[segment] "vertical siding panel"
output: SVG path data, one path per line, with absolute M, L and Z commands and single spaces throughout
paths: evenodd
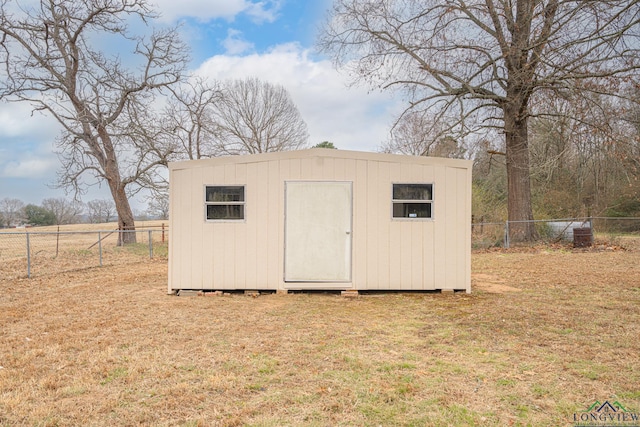
M 237 269 L 237 262 L 236 249 L 238 237 L 235 233 L 236 231 L 236 224 L 229 222 L 221 222 L 216 224 L 217 233 L 224 246 L 224 260 L 223 281 L 220 288 L 225 289 L 232 289 L 236 288 L 237 279 L 235 273 Z M 234 185 L 240 183 L 236 179 L 236 164 L 227 164 L 223 166 L 223 174 L 222 185 Z
M 173 238 L 172 227 L 170 223 L 168 234 L 169 238 L 168 243 L 168 260 L 169 258 L 168 266 L 167 289 L 170 293 L 175 286 L 175 281 L 174 276 L 176 269 L 174 263 L 175 258 L 173 254 L 174 247 L 172 243 Z M 176 213 L 176 206 L 175 200 L 174 187 L 170 185 L 169 190 L 169 218 L 175 217 Z M 175 175 L 175 171 L 169 169 L 169 178 L 173 183 Z
M 390 252 L 389 263 L 389 273 L 390 277 L 389 284 L 389 288 L 394 289 L 401 289 L 401 277 L 402 263 L 401 245 L 402 221 L 393 220 L 390 201 L 386 213 L 390 219 L 389 236 L 389 248 Z M 394 162 L 389 164 L 390 182 L 388 185 L 390 198 L 392 196 L 392 183 L 402 183 L 401 168 L 399 163 Z
M 447 267 L 446 241 L 447 237 L 446 233 L 448 221 L 447 193 L 449 192 L 447 185 L 446 178 L 445 167 L 441 165 L 434 165 L 434 185 L 433 190 L 434 194 L 433 209 L 435 225 L 434 232 L 434 245 L 435 249 L 434 254 L 434 273 L 435 289 L 441 289 L 446 288 L 446 271 Z
M 424 260 L 424 229 L 429 225 L 429 220 L 420 220 L 411 222 L 411 290 L 420 290 L 424 288 L 423 282 Z M 423 170 L 424 166 L 415 164 L 410 166 L 411 174 L 411 182 L 416 183 L 425 183 L 424 179 Z
M 303 180 L 312 180 L 317 178 L 317 172 L 314 158 L 304 158 L 300 160 L 301 173 L 300 178 Z
M 182 251 L 180 245 L 183 240 L 178 238 L 180 234 L 181 230 L 182 215 L 180 211 L 183 205 L 180 198 L 181 192 L 177 188 L 181 182 L 180 170 L 170 170 L 170 179 L 171 185 L 169 189 L 170 207 L 169 220 L 170 218 L 169 231 L 169 264 L 168 268 L 169 280 L 169 285 L 168 290 L 178 289 L 180 286 L 178 279 L 181 275 L 181 266 L 184 261 L 180 258 Z
M 212 237 L 213 249 L 211 262 L 213 270 L 213 285 L 214 289 L 224 289 L 224 285 L 226 280 L 225 275 L 225 269 L 229 268 L 233 268 L 225 258 L 227 251 L 224 229 L 228 224 L 222 223 L 207 223 L 208 228 L 212 229 Z M 212 180 L 206 184 L 215 185 L 225 185 L 224 177 L 225 171 L 225 166 L 218 165 L 213 168 Z
M 188 225 L 188 219 L 186 214 L 188 211 L 188 205 L 185 199 L 186 193 L 183 189 L 186 182 L 189 182 L 189 170 L 173 170 L 170 178 L 171 182 L 170 193 L 170 219 L 169 238 L 170 252 L 169 256 L 170 266 L 170 285 L 171 289 L 180 289 L 183 285 L 183 278 L 185 274 L 184 267 L 188 259 L 187 249 L 183 246 L 185 241 L 184 237 L 185 229 Z
M 236 287 L 239 289 L 247 289 L 247 270 L 248 266 L 247 253 L 247 223 L 250 219 L 249 216 L 255 216 L 255 208 L 253 207 L 247 212 L 245 212 L 245 221 L 231 224 L 227 230 L 232 231 L 231 238 L 235 240 L 234 245 L 234 256 L 235 270 L 234 274 Z M 237 164 L 235 167 L 235 177 L 234 182 L 239 185 L 247 183 L 247 174 L 248 164 Z
M 423 260 L 423 283 L 424 289 L 435 289 L 435 278 L 434 274 L 435 270 L 434 257 L 435 250 L 434 243 L 434 229 L 437 224 L 434 220 L 425 223 L 425 226 L 423 232 L 423 245 L 424 249 Z M 433 165 L 425 165 L 423 168 L 423 182 L 434 184 L 435 189 Z
M 285 226 L 285 182 L 294 179 L 294 175 L 299 178 L 299 161 L 295 162 L 291 159 L 279 161 L 279 194 L 278 198 L 279 202 L 278 209 L 281 230 L 279 234 L 278 267 L 278 281 L 281 286 L 285 286 L 284 279 L 284 275 L 285 263 L 284 259 L 285 253 L 285 235 L 286 231 Z M 291 171 L 296 169 L 297 175 Z
M 269 198 L 269 162 L 259 162 L 257 166 L 256 176 L 257 180 L 255 187 L 257 202 L 255 208 L 256 240 L 252 246 L 255 246 L 256 258 L 255 264 L 256 264 L 255 272 L 256 276 L 254 280 L 256 289 L 266 289 L 268 282 L 268 274 L 267 255 L 269 234 L 268 233 L 269 228 L 276 225 L 268 223 L 270 199 Z
M 450 168 L 455 172 L 456 180 L 456 241 L 453 250 L 456 254 L 461 254 L 456 257 L 457 260 L 455 289 L 468 289 L 467 276 L 467 272 L 470 262 L 470 250 L 471 246 L 470 237 L 470 224 L 471 216 L 468 201 L 468 189 L 469 183 L 467 180 L 467 170 L 458 168 Z
M 262 254 L 266 261 L 266 270 L 264 274 L 264 286 L 270 289 L 278 289 L 282 279 L 280 257 L 283 252 L 280 245 L 283 240 L 282 229 L 284 224 L 283 220 L 283 216 L 279 214 L 283 205 L 283 187 L 281 193 L 280 174 L 280 165 L 282 161 L 275 160 L 267 162 L 267 190 L 265 195 L 267 204 L 266 211 L 266 219 L 265 228 L 267 241 L 262 249 L 267 252 Z
M 379 266 L 378 259 L 379 235 L 377 226 L 380 213 L 379 210 L 379 204 L 380 190 L 377 185 L 379 174 L 379 162 L 375 161 L 368 161 L 367 175 L 366 179 L 367 195 L 367 206 L 366 211 L 362 212 L 357 219 L 360 221 L 365 221 L 365 231 L 367 238 L 366 250 L 361 254 L 367 257 L 361 261 L 366 264 L 367 272 L 367 278 L 366 289 L 380 289 L 380 283 L 378 271 Z
M 321 158 L 322 162 L 319 165 L 319 178 L 324 181 L 326 180 L 329 181 L 337 180 L 335 174 L 335 159 L 331 158 Z
M 465 194 L 464 207 L 465 215 L 464 222 L 466 229 L 464 255 L 465 253 L 465 268 L 464 285 L 467 292 L 471 292 L 471 227 L 472 205 L 472 169 L 470 165 L 465 171 L 463 182 L 464 188 L 462 192 Z
M 378 275 L 378 289 L 389 289 L 390 285 L 390 273 L 389 269 L 390 263 L 390 245 L 391 199 L 392 195 L 391 190 L 391 182 L 389 174 L 389 162 L 379 162 L 378 167 L 378 176 L 375 184 L 378 195 L 377 212 L 377 223 L 369 225 L 371 232 L 377 233 L 378 239 L 377 261 Z
M 191 208 L 189 222 L 191 227 L 190 234 L 190 248 L 189 250 L 191 262 L 191 279 L 189 285 L 191 289 L 201 289 L 203 285 L 202 271 L 203 255 L 203 244 L 202 235 L 203 229 L 202 213 L 204 208 L 203 195 L 203 172 L 202 168 L 194 168 L 192 172 L 191 188 L 188 190 L 191 194 Z
M 346 160 L 341 158 L 335 158 L 334 160 L 333 158 L 334 175 L 333 175 L 335 180 L 343 181 L 347 181 L 346 174 Z
M 301 159 L 292 159 L 290 160 L 289 161 L 289 175 L 287 179 L 288 180 L 300 180 L 302 177 L 302 163 Z
M 456 249 L 459 245 L 459 238 L 462 225 L 458 220 L 459 216 L 457 210 L 462 207 L 457 202 L 461 199 L 458 194 L 457 176 L 456 169 L 451 167 L 447 167 L 446 172 L 447 194 L 446 193 L 447 216 L 448 220 L 446 230 L 446 270 L 447 278 L 446 289 L 451 289 L 455 288 L 458 282 L 458 277 L 462 259 L 458 255 Z
M 260 247 L 258 241 L 258 222 L 261 226 L 264 219 L 264 208 L 262 204 L 263 199 L 260 193 L 263 189 L 262 184 L 265 180 L 267 176 L 260 176 L 258 171 L 260 163 L 248 163 L 246 169 L 246 201 L 245 228 L 246 232 L 243 246 L 244 246 L 243 255 L 245 259 L 245 288 L 257 289 L 257 280 L 258 248 Z
M 193 262 L 190 251 L 190 240 L 192 237 L 192 226 L 191 222 L 192 198 L 191 186 L 193 185 L 193 170 L 185 170 L 183 175 L 182 192 L 183 193 L 181 198 L 184 204 L 181 210 L 182 214 L 182 226 L 180 235 L 183 242 L 181 246 L 181 255 L 182 263 L 181 267 L 182 273 L 179 279 L 181 283 L 180 286 L 185 289 L 189 289 L 192 279 L 192 274 Z
M 357 161 L 353 159 L 348 159 L 345 161 L 344 176 L 344 180 L 354 182 L 354 186 L 357 176 Z
M 366 259 L 368 240 L 366 222 L 359 219 L 366 217 L 367 201 L 367 188 L 366 184 L 368 164 L 366 160 L 356 160 L 355 165 L 355 176 L 353 194 L 354 199 L 352 217 L 352 282 L 355 289 L 368 289 L 368 275 Z
M 408 290 L 412 289 L 412 280 L 413 276 L 412 272 L 413 232 L 413 222 L 408 220 L 399 221 L 401 230 L 400 243 L 401 261 L 400 259 L 401 271 L 401 288 L 404 290 Z M 415 179 L 412 168 L 412 165 L 402 164 L 401 167 L 401 183 L 414 183 Z
M 214 179 L 214 170 L 213 166 L 207 166 L 202 168 L 203 172 L 201 191 L 201 212 L 199 221 L 202 225 L 202 231 L 201 238 L 203 242 L 203 261 L 201 266 L 203 282 L 202 285 L 203 289 L 214 290 L 214 282 L 213 277 L 214 273 L 213 268 L 214 268 L 213 255 L 215 251 L 214 246 L 214 231 L 210 224 L 206 222 L 205 209 L 205 192 L 204 187 L 207 185 L 211 185 Z
M 419 289 L 421 285 L 422 253 L 423 252 L 421 231 L 424 224 L 423 220 L 416 221 L 408 221 L 409 227 L 409 231 L 406 248 L 409 252 L 405 255 L 410 259 L 410 263 L 408 285 L 405 287 L 412 290 Z M 422 183 L 422 173 L 420 165 L 412 164 L 408 164 L 403 167 L 403 171 L 406 171 L 405 181 L 409 183 Z
M 423 232 L 427 223 L 424 220 L 412 222 L 411 223 L 411 290 L 419 290 L 423 289 L 424 250 L 423 243 L 424 243 Z
M 311 179 L 321 181 L 328 180 L 328 175 L 329 176 L 325 170 L 325 167 L 329 167 L 329 165 L 331 159 L 322 157 L 311 158 L 307 159 L 311 165 Z

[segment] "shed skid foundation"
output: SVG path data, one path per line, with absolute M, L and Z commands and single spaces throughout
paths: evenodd
M 341 294 L 343 297 L 350 298 L 358 298 L 359 296 L 359 292 L 356 290 L 344 290 L 346 291 L 342 291 Z

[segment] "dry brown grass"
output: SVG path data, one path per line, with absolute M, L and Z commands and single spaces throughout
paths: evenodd
M 627 251 L 582 252 L 530 249 L 527 253 L 499 251 L 473 254 L 473 294 L 391 294 L 366 296 L 353 300 L 329 294 L 300 294 L 281 296 L 179 297 L 166 295 L 166 260 L 91 269 L 32 279 L 0 279 L 3 291 L 0 301 L 0 425 L 85 425 L 272 426 L 395 425 L 458 426 L 469 425 L 572 425 L 573 415 L 597 400 L 615 399 L 636 411 L 640 410 L 640 303 L 640 253 Z

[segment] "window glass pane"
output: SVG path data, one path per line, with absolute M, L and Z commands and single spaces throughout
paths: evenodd
M 432 184 L 393 184 L 393 200 L 432 200 Z
M 244 219 L 244 205 L 225 205 L 222 204 L 218 205 L 207 205 L 207 220 L 223 220 L 227 219 L 232 220 L 239 220 Z
M 393 218 L 431 218 L 431 203 L 403 203 L 393 202 Z
M 240 202 L 244 201 L 244 186 L 207 186 L 206 189 L 206 202 Z

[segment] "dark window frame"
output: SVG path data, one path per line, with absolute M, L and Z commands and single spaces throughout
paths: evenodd
M 391 193 L 391 214 L 392 220 L 409 221 L 430 221 L 434 219 L 433 202 L 434 204 L 434 184 L 421 182 L 397 182 L 392 184 Z M 412 189 L 414 193 L 428 192 L 428 199 L 423 196 L 411 195 Z M 402 192 L 401 186 L 406 186 L 404 194 L 397 194 Z
M 206 222 L 242 222 L 246 220 L 246 185 L 204 185 L 204 213 Z M 217 216 L 211 215 L 216 207 L 226 207 L 228 212 L 237 211 L 227 216 Z M 215 197 L 216 191 L 211 189 L 218 189 L 219 200 L 208 200 Z M 239 194 L 232 194 L 240 189 Z

